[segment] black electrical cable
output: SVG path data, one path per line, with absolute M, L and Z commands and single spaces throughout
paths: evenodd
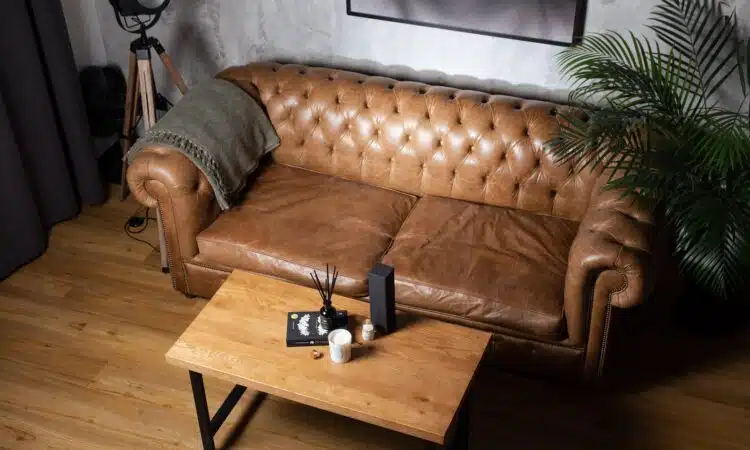
M 124 230 L 127 236 L 136 241 L 149 245 L 154 251 L 158 252 L 159 250 L 156 246 L 145 240 L 134 236 L 135 234 L 139 234 L 145 231 L 152 220 L 157 220 L 154 218 L 150 217 L 150 211 L 147 207 L 145 216 L 142 223 L 135 225 L 133 223 L 142 217 L 138 215 L 144 207 L 141 206 L 127 219 L 124 225 Z
M 138 23 L 136 22 L 133 24 L 129 23 L 129 21 L 133 21 L 131 17 L 123 17 L 123 21 L 125 26 L 126 31 L 131 32 L 132 32 L 138 29 Z
M 133 20 L 137 23 L 139 27 L 146 27 L 146 22 L 145 24 L 143 20 L 141 20 L 140 16 L 133 16 Z

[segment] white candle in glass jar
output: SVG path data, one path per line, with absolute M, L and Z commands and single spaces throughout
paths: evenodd
M 336 329 L 328 333 L 329 349 L 329 355 L 332 362 L 337 363 L 347 363 L 351 358 L 351 351 L 352 335 L 347 329 Z

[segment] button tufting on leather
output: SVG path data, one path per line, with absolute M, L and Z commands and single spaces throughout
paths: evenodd
M 304 69 L 300 69 L 298 72 L 299 75 L 304 75 L 306 74 L 306 70 Z
M 562 106 L 534 102 L 523 99 L 413 83 L 401 84 L 393 80 L 340 71 L 268 64 L 247 67 L 240 81 L 257 85 L 274 124 L 282 136 L 281 146 L 274 152 L 274 160 L 284 164 L 296 165 L 334 175 L 350 176 L 356 181 L 366 180 L 378 186 L 397 189 L 414 194 L 433 192 L 499 206 L 522 207 L 533 212 L 560 214 L 579 221 L 588 206 L 589 192 L 596 184 L 596 177 L 567 162 L 558 169 L 540 141 L 560 130 L 558 120 L 569 110 Z M 391 176 L 398 164 L 399 178 Z M 453 181 L 447 174 L 457 168 Z M 392 154 L 395 158 L 392 164 L 386 161 Z

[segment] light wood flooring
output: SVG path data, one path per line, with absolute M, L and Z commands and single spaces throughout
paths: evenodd
M 158 270 L 158 255 L 147 246 L 129 239 L 123 232 L 124 221 L 138 206 L 133 202 L 112 200 L 104 206 L 87 208 L 77 219 L 54 226 L 48 252 L 0 283 L 0 449 L 115 449 L 200 448 L 187 372 L 165 364 L 164 353 L 205 304 L 204 300 L 187 298 L 172 289 L 169 278 Z M 634 450 L 750 450 L 750 333 L 719 339 L 694 338 L 666 330 L 652 319 L 612 347 L 608 389 L 589 390 L 564 384 L 523 378 L 490 370 L 481 373 L 472 412 L 472 443 L 474 449 L 573 450 L 597 449 Z M 240 424 L 241 433 L 220 432 L 219 441 L 234 441 L 233 449 L 429 449 L 424 442 L 341 417 L 270 397 L 258 405 L 247 393 L 229 423 Z M 206 377 L 210 405 L 215 408 L 231 386 Z M 155 224 L 142 237 L 156 243 Z

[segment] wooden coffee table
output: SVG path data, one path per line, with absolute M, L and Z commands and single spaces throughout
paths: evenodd
M 201 435 L 204 449 L 215 449 L 214 435 L 248 387 L 256 390 L 447 446 L 461 446 L 468 437 L 468 401 L 470 386 L 491 337 L 491 333 L 398 312 L 398 331 L 366 343 L 361 342 L 360 325 L 369 314 L 369 304 L 341 296 L 335 296 L 334 307 L 349 312 L 351 329 L 355 338 L 352 360 L 345 364 L 334 364 L 329 360 L 327 347 L 285 347 L 287 312 L 318 309 L 322 301 L 315 290 L 276 279 L 235 270 L 165 356 L 169 363 L 189 370 Z M 235 387 L 213 417 L 208 413 L 203 374 L 235 383 Z M 325 356 L 315 361 L 310 355 L 313 348 L 319 349 Z

